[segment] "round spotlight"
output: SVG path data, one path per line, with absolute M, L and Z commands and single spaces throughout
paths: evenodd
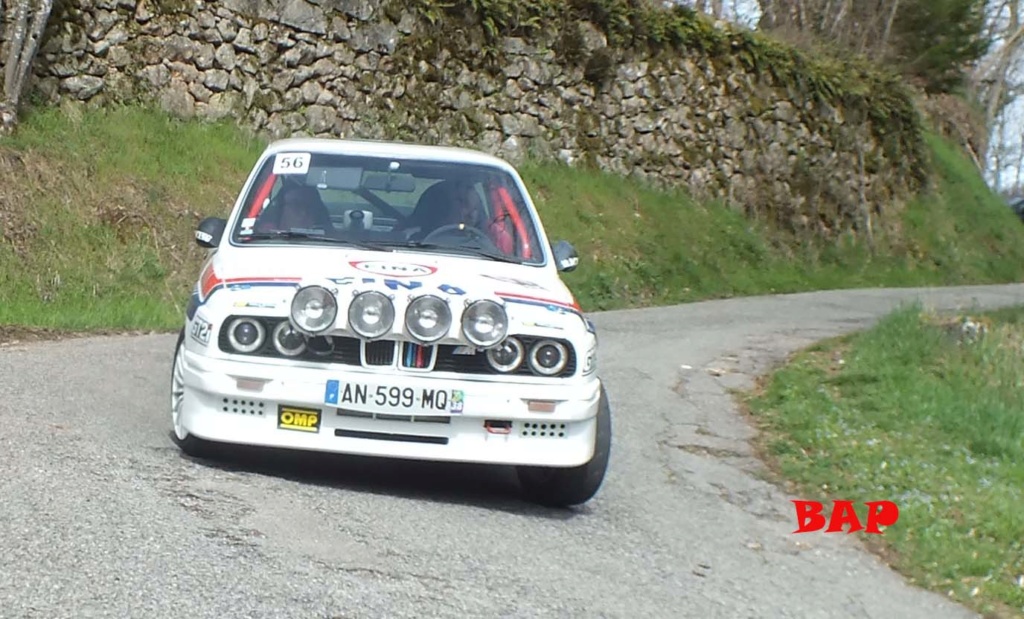
M 522 362 L 525 356 L 526 351 L 522 343 L 514 337 L 506 339 L 498 346 L 488 350 L 486 356 L 488 362 L 494 370 L 505 373 L 514 371 Z
M 324 287 L 315 285 L 305 287 L 299 290 L 293 298 L 291 306 L 291 320 L 297 329 L 311 335 L 321 333 L 331 328 L 337 316 L 338 306 L 334 295 Z
M 289 321 L 281 321 L 275 328 L 272 335 L 273 344 L 277 352 L 285 356 L 292 357 L 302 354 L 306 349 L 306 341 L 304 336 L 300 331 L 293 327 Z
M 568 351 L 565 345 L 553 340 L 543 340 L 538 342 L 531 348 L 529 362 L 531 369 L 540 374 L 548 376 L 556 375 L 564 369 L 568 361 Z
M 439 297 L 431 295 L 425 295 L 417 298 L 410 303 L 407 309 L 405 320 L 406 328 L 413 337 L 422 342 L 433 342 L 443 338 L 450 328 L 452 317 L 449 305 Z
M 348 319 L 352 329 L 359 335 L 368 339 L 377 338 L 387 333 L 393 326 L 395 314 L 394 306 L 389 298 L 379 291 L 367 291 L 357 295 L 353 300 L 348 311 Z
M 237 352 L 246 353 L 250 353 L 259 349 L 264 343 L 266 334 L 265 328 L 261 322 L 254 318 L 236 318 L 229 326 L 228 334 L 228 338 L 231 345 Z
M 508 325 L 506 312 L 501 305 L 493 301 L 484 299 L 474 302 L 466 309 L 462 316 L 462 327 L 465 337 L 472 343 L 483 348 L 488 348 L 497 344 L 506 337 Z

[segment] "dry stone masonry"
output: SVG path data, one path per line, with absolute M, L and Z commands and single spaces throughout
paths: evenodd
M 696 51 L 661 58 L 614 57 L 601 30 L 581 22 L 574 52 L 590 61 L 569 62 L 555 50 L 560 32 L 546 40 L 507 38 L 485 50 L 480 33 L 440 32 L 416 11 L 370 0 L 66 0 L 57 5 L 38 57 L 32 89 L 50 103 L 70 98 L 97 105 L 126 101 L 151 102 L 180 117 L 231 118 L 271 136 L 316 135 L 378 139 L 393 138 L 477 147 L 519 162 L 526 155 L 593 164 L 605 170 L 686 187 L 698 195 L 717 197 L 753 215 L 771 217 L 784 225 L 833 233 L 857 226 L 907 191 L 904 161 L 882 148 L 867 122 L 842 109 L 800 100 L 765 76 L 747 72 L 723 72 Z

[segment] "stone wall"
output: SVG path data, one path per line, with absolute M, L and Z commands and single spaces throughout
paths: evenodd
M 702 52 L 688 49 L 657 56 L 615 49 L 601 28 L 581 21 L 571 33 L 553 31 L 528 38 L 486 39 L 484 28 L 469 15 L 457 27 L 432 25 L 423 13 L 395 0 L 389 8 L 373 0 L 65 0 L 57 5 L 37 60 L 32 90 L 49 103 L 71 98 L 99 105 L 120 101 L 150 101 L 181 117 L 232 118 L 273 137 L 316 134 L 377 139 L 394 138 L 477 147 L 518 161 L 528 155 L 595 164 L 607 170 L 685 186 L 698 195 L 720 197 L 736 207 L 791 227 L 833 233 L 854 227 L 913 189 L 912 160 L 883 140 L 885 134 L 859 110 L 805 98 L 766 71 L 727 69 Z

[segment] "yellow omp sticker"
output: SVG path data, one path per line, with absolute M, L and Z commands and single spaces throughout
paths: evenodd
M 319 431 L 321 416 L 321 411 L 316 409 L 311 409 L 283 406 L 278 406 L 278 429 L 294 430 L 306 432 L 318 433 Z

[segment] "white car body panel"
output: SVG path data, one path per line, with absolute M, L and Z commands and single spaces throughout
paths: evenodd
M 504 161 L 476 151 L 385 143 L 309 139 L 276 141 L 261 157 L 241 191 L 218 248 L 211 250 L 191 299 L 184 327 L 184 399 L 178 423 L 186 434 L 211 441 L 343 453 L 429 460 L 568 467 L 585 464 L 593 457 L 601 386 L 597 373 L 597 335 L 559 275 L 548 243 L 543 242 L 543 264 L 512 264 L 476 257 L 411 250 L 375 251 L 343 246 L 280 244 L 237 246 L 230 243 L 230 231 L 241 214 L 243 200 L 264 160 L 278 152 L 306 151 L 417 157 L 499 166 L 520 181 L 518 174 Z M 336 292 L 339 308 L 332 335 L 349 339 L 340 359 L 312 360 L 238 354 L 227 350 L 221 332 L 233 315 L 287 320 L 295 292 L 306 284 L 320 284 Z M 389 294 L 395 306 L 395 326 L 383 340 L 412 341 L 404 331 L 403 316 L 410 296 L 427 292 L 449 300 L 453 326 L 435 348 L 449 347 L 445 357 L 439 351 L 433 368 L 403 367 L 403 348 L 398 348 L 387 365 L 367 365 L 369 345 L 354 343 L 355 334 L 346 330 L 347 307 L 355 293 L 372 289 Z M 460 315 L 469 299 L 491 298 L 505 305 L 510 333 L 540 340 L 553 337 L 569 345 L 573 354 L 571 375 L 559 377 L 463 370 L 467 363 L 482 365 L 482 352 L 473 350 L 460 331 Z M 301 410 L 283 412 L 293 427 L 281 427 L 281 407 L 321 411 L 314 426 Z M 531 202 L 528 209 L 541 239 L 547 238 Z M 403 406 L 423 400 L 425 394 L 435 394 L 424 406 Z M 484 427 L 487 420 L 508 423 L 510 427 Z M 366 401 L 344 401 L 346 397 L 363 395 Z

